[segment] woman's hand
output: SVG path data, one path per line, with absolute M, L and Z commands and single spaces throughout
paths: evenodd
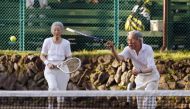
M 49 69 L 53 69 L 56 68 L 56 65 L 49 63 L 48 62 L 47 66 Z

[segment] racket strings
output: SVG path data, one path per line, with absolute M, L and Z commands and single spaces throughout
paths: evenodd
M 66 60 L 66 65 L 67 65 L 70 72 L 74 72 L 80 65 L 80 61 L 77 59 L 72 59 L 67 61 Z
M 58 65 L 57 66 L 59 69 L 66 73 L 72 73 L 78 70 L 79 67 L 80 69 L 81 63 L 80 59 L 76 58 L 71 58 Z

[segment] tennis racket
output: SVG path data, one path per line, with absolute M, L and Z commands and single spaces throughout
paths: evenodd
M 78 34 L 89 38 L 95 41 L 95 42 L 106 43 L 107 41 L 103 39 L 93 36 L 86 34 L 76 30 L 70 28 L 66 28 L 66 30 L 73 33 L 77 33 Z
M 65 73 L 72 73 L 76 71 L 80 68 L 81 64 L 81 60 L 79 58 L 73 57 L 71 58 L 69 58 L 61 63 L 57 65 L 57 68 L 64 72 Z

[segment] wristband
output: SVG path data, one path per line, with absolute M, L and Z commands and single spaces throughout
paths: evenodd
M 48 60 L 45 60 L 44 63 L 46 65 L 49 63 Z

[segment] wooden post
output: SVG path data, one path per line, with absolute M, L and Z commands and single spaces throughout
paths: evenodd
M 161 52 L 165 50 L 167 45 L 166 41 L 167 43 L 167 31 L 168 27 L 167 29 L 168 15 L 167 17 L 168 13 L 168 0 L 163 0 L 163 33 L 162 46 L 160 50 Z

